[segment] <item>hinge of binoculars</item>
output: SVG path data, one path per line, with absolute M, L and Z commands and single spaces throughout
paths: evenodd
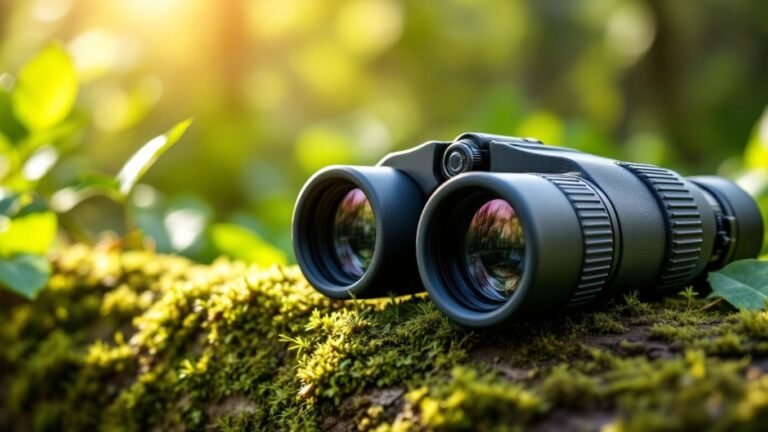
M 540 146 L 544 144 L 539 140 L 534 138 L 529 138 L 509 137 L 497 135 L 471 133 L 467 133 L 458 137 L 446 150 L 443 156 L 442 165 L 442 171 L 445 177 L 449 178 L 468 171 L 479 171 L 488 170 L 490 166 L 489 147 L 492 142 L 496 142 L 514 145 L 531 146 Z

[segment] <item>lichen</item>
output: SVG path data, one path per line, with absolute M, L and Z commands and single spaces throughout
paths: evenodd
M 722 305 L 713 308 L 708 299 L 681 297 L 648 303 L 633 294 L 602 309 L 483 331 L 471 331 L 453 324 L 423 295 L 374 300 L 332 301 L 313 291 L 296 267 L 259 267 L 223 259 L 203 266 L 178 257 L 73 246 L 53 255 L 54 274 L 48 287 L 36 301 L 0 306 L 0 430 L 135 430 L 158 429 L 203 430 L 491 430 L 552 429 L 615 430 L 724 429 L 759 430 L 768 420 L 768 311 L 735 312 Z

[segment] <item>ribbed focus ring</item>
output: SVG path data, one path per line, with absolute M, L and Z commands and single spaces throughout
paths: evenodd
M 544 175 L 543 177 L 550 181 L 561 190 L 573 205 L 580 223 L 582 231 L 584 248 L 584 255 L 581 274 L 576 288 L 573 292 L 569 301 L 568 307 L 576 307 L 587 304 L 599 296 L 607 284 L 612 272 L 615 244 L 613 225 L 607 207 L 598 193 L 584 180 L 574 176 L 562 175 Z
M 659 289 L 664 290 L 680 287 L 690 281 L 703 252 L 703 230 L 701 214 L 692 194 L 681 177 L 675 172 L 651 165 L 626 163 L 619 163 L 640 178 L 650 189 L 656 197 L 665 216 L 667 235 L 667 245 L 665 258 L 659 282 Z

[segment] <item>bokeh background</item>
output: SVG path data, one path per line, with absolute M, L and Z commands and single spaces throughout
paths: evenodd
M 0 89 L 10 92 L 19 69 L 36 53 L 53 43 L 67 51 L 77 69 L 78 96 L 63 133 L 41 135 L 35 148 L 47 150 L 49 164 L 19 171 L 36 193 L 48 200 L 92 171 L 114 174 L 142 144 L 187 116 L 196 119 L 186 135 L 149 172 L 131 198 L 129 212 L 106 198 L 94 197 L 61 212 L 61 226 L 70 239 L 92 241 L 104 230 L 122 234 L 129 217 L 152 237 L 159 251 L 179 253 L 205 262 L 222 253 L 246 259 L 292 260 L 289 231 L 294 200 L 306 177 L 327 164 L 372 164 L 389 152 L 433 139 L 448 140 L 466 130 L 537 137 L 547 142 L 614 157 L 669 166 L 686 174 L 719 173 L 735 179 L 768 206 L 768 6 L 764 0 L 732 2 L 721 0 L 583 0 L 578 2 L 490 0 L 399 1 L 391 0 L 0 0 Z M 0 97 L 0 130 L 11 147 L 33 135 L 4 113 Z

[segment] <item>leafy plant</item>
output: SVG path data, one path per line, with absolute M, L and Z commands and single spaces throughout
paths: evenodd
M 713 290 L 714 295 L 720 296 L 736 308 L 743 309 L 759 310 L 764 308 L 768 299 L 768 262 L 751 259 L 733 262 L 721 270 L 709 274 L 709 282 Z
M 143 145 L 123 166 L 115 177 L 100 173 L 92 174 L 82 178 L 74 185 L 59 191 L 53 198 L 53 207 L 60 212 L 65 212 L 70 210 L 85 199 L 98 195 L 104 195 L 124 205 L 130 196 L 138 182 L 158 159 L 164 153 L 182 137 L 191 124 L 193 120 L 189 118 L 178 123 L 166 132 L 153 138 Z
M 44 257 L 39 255 L 25 254 L 20 254 L 8 259 L 0 260 L 0 282 L 11 290 L 28 298 L 34 298 L 39 291 L 47 284 L 51 271 L 50 265 Z
M 57 228 L 57 220 L 54 213 L 47 210 L 41 202 L 35 200 L 28 194 L 12 194 L 0 200 L 0 284 L 28 298 L 32 298 L 47 282 L 50 271 L 50 266 L 42 256 L 48 249 L 55 239 Z
M 126 162 L 116 177 L 119 195 L 124 199 L 128 197 L 137 183 L 162 154 L 163 154 L 181 138 L 192 123 L 192 118 L 181 121 L 164 134 L 156 137 L 148 142 Z
M 677 294 L 683 297 L 687 300 L 687 307 L 690 309 L 696 296 L 698 295 L 698 292 L 694 291 L 693 287 L 687 287 L 682 291 Z
M 6 85 L 0 88 L 0 285 L 31 299 L 46 283 L 51 269 L 43 255 L 55 241 L 57 230 L 57 217 L 35 191 L 38 183 L 58 160 L 60 152 L 57 148 L 77 133 L 80 126 L 71 114 L 78 91 L 78 81 L 73 61 L 58 43 L 50 43 L 22 67 L 15 80 L 6 80 Z
M 60 124 L 70 113 L 74 105 L 78 91 L 78 80 L 73 61 L 58 43 L 51 43 L 25 65 L 19 74 L 12 93 L 13 114 L 29 131 L 43 131 L 48 130 Z
M 50 266 L 44 256 L 56 239 L 58 227 L 57 213 L 66 212 L 83 200 L 97 194 L 105 195 L 122 205 L 130 222 L 128 200 L 138 182 L 159 157 L 179 140 L 191 124 L 191 118 L 180 122 L 166 133 L 152 139 L 130 158 L 115 177 L 102 174 L 93 175 L 55 193 L 49 203 L 38 188 L 39 183 L 58 161 L 67 143 L 72 142 L 88 122 L 78 119 L 74 110 L 79 88 L 78 77 L 73 61 L 61 45 L 55 42 L 47 45 L 23 66 L 15 79 L 5 73 L 0 90 L 0 286 L 31 299 L 46 285 L 50 272 Z

